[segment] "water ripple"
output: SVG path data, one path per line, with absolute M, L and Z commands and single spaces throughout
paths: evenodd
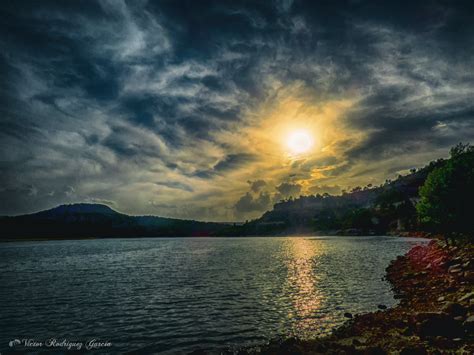
M 335 237 L 313 238 L 293 237 L 289 238 L 241 238 L 123 239 L 6 243 L 0 245 L 1 288 L 0 293 L 0 351 L 6 351 L 10 340 L 18 338 L 45 340 L 52 337 L 83 341 L 93 338 L 112 341 L 114 352 L 181 354 L 198 349 L 218 349 L 260 344 L 278 336 L 296 336 L 308 338 L 326 334 L 344 321 L 343 312 L 359 313 L 376 309 L 377 304 L 394 305 L 390 286 L 381 279 L 390 260 L 407 251 L 416 241 L 383 237 Z

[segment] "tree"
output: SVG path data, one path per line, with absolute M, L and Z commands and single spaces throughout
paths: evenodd
M 420 189 L 420 200 L 416 207 L 420 221 L 436 232 L 443 233 L 448 239 L 462 235 L 472 236 L 474 232 L 474 219 L 472 213 L 472 207 L 474 203 L 474 148 L 468 144 L 461 143 L 451 149 L 451 158 L 442 165 L 435 168 L 430 172 L 424 184 Z
M 371 210 L 366 208 L 361 208 L 355 209 L 349 211 L 343 218 L 343 224 L 344 228 L 353 228 L 360 229 L 366 231 L 373 228 L 373 224 L 372 217 L 373 219 L 373 214 Z

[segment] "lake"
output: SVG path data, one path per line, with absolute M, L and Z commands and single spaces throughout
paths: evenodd
M 326 334 L 344 322 L 344 312 L 358 313 L 376 310 L 379 304 L 390 306 L 395 304 L 389 283 L 383 280 L 388 263 L 414 246 L 427 241 L 419 239 L 384 237 L 260 237 L 250 238 L 156 238 L 79 240 L 0 243 L 0 353 L 9 350 L 9 341 L 26 339 L 42 342 L 52 338 L 58 341 L 85 342 L 94 339 L 113 344 L 100 349 L 112 353 L 131 351 L 145 353 L 181 354 L 200 349 L 220 349 L 262 344 L 278 336 L 310 338 Z M 14 345 L 20 350 L 25 350 L 24 344 Z M 51 345 L 48 349 L 62 349 Z

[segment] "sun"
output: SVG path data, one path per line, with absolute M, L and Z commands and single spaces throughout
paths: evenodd
M 290 153 L 294 155 L 298 155 L 306 153 L 310 151 L 313 145 L 313 140 L 312 136 L 308 131 L 304 130 L 297 130 L 299 131 L 294 131 L 289 134 L 287 138 L 286 144 L 288 149 Z

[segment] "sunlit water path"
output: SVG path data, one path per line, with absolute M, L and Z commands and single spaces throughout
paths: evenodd
M 378 304 L 391 305 L 395 303 L 389 284 L 382 279 L 389 261 L 405 252 L 415 244 L 427 242 L 419 239 L 380 237 L 288 237 L 284 238 L 241 238 L 117 239 L 6 243 L 0 244 L 0 352 L 6 351 L 10 340 L 27 338 L 42 341 L 51 338 L 85 341 L 95 339 L 110 341 L 113 345 L 109 352 L 140 351 L 144 353 L 182 354 L 201 348 L 214 349 L 260 344 L 278 336 L 295 336 L 309 338 L 325 334 L 344 322 L 344 312 L 358 313 L 375 310 Z

